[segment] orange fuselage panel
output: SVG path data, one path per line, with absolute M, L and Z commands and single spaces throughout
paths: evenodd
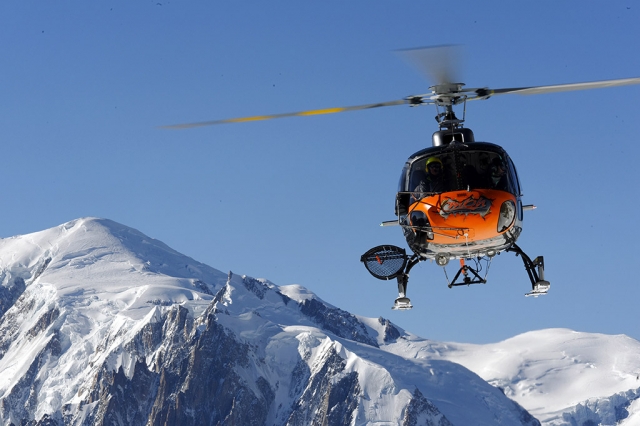
M 480 189 L 481 190 L 447 192 L 423 198 L 410 205 L 409 212 L 422 211 L 427 217 L 434 234 L 434 238 L 430 243 L 439 244 L 458 244 L 462 241 L 479 241 L 495 237 L 505 232 L 498 232 L 498 221 L 502 204 L 509 199 L 516 205 L 516 197 L 508 192 L 496 190 Z

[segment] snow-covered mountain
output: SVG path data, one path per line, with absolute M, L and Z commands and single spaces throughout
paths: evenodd
M 386 346 L 385 350 L 411 357 L 430 359 L 444 359 L 459 363 L 470 369 L 495 386 L 503 390 L 506 395 L 520 404 L 545 425 L 640 425 L 640 342 L 624 335 L 614 336 L 580 332 L 564 329 L 548 329 L 529 332 L 495 344 L 479 345 L 435 342 L 417 338 Z
M 137 231 L 106 219 L 85 218 L 37 233 L 0 240 L 0 423 L 5 424 L 39 425 L 238 424 L 247 425 L 372 424 L 401 425 L 539 425 L 530 413 L 550 424 L 607 424 L 611 417 L 630 424 L 638 418 L 640 343 L 627 337 L 592 335 L 562 330 L 532 332 L 494 345 L 468 345 L 428 341 L 404 331 L 384 319 L 361 318 L 328 304 L 299 285 L 278 286 L 266 281 L 219 271 L 198 262 Z

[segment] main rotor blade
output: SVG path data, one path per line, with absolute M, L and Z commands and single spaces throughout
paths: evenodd
M 589 82 L 542 86 L 524 87 L 520 88 L 488 89 L 476 89 L 477 96 L 469 99 L 480 99 L 505 94 L 533 95 L 568 91 L 583 90 L 640 84 L 640 77 L 630 78 Z
M 399 100 L 370 104 L 343 107 L 320 109 L 288 113 L 254 116 L 217 120 L 189 123 L 161 126 L 161 128 L 172 129 L 183 129 L 230 123 L 236 123 L 267 120 L 277 118 L 282 118 L 298 116 L 307 116 L 336 113 L 350 111 L 376 108 L 381 107 L 407 104 L 411 103 L 410 99 L 403 99 Z
M 419 48 L 396 50 L 400 55 L 437 84 L 454 83 L 460 82 L 459 77 L 461 50 L 461 46 L 457 45 L 444 45 L 440 46 L 435 46 Z

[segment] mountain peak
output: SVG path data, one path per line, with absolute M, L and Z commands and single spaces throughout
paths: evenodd
M 107 219 L 91 218 L 81 218 L 44 231 L 0 240 L 0 271 L 3 287 L 11 288 L 23 281 L 27 287 L 36 283 L 41 289 L 50 288 L 61 296 L 70 295 L 105 301 L 113 307 L 113 313 L 125 312 L 134 317 L 145 316 L 154 305 L 180 303 L 189 300 L 210 300 L 213 294 L 226 280 L 225 274 L 179 253 L 157 240 L 148 237 L 136 230 Z

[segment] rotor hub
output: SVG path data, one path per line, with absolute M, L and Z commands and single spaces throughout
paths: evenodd
M 463 83 L 442 83 L 430 87 L 429 89 L 433 91 L 437 95 L 450 95 L 456 93 L 460 93 L 465 84 Z

